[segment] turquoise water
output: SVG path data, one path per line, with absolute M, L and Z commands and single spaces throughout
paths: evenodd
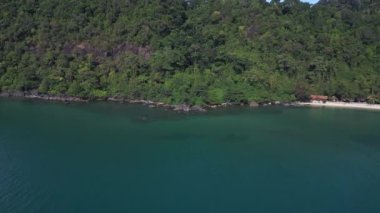
M 27 212 L 57 213 L 82 212 L 222 212 L 345 212 L 380 212 L 380 112 L 340 109 L 278 108 L 253 109 L 238 108 L 212 111 L 204 114 L 183 114 L 136 105 L 126 105 L 105 103 L 83 104 L 64 104 L 0 99 L 0 213 Z

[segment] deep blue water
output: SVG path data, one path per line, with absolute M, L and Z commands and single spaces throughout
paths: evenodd
M 0 213 L 33 212 L 43 213 L 96 212 L 293 212 L 353 213 L 380 212 L 380 112 L 342 109 L 276 108 L 251 109 L 241 108 L 216 110 L 202 114 L 184 114 L 140 106 L 103 103 L 85 104 L 66 104 L 0 99 Z

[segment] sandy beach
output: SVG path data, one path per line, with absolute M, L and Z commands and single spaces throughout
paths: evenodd
M 297 104 L 301 106 L 321 107 L 329 107 L 344 108 L 363 109 L 376 110 L 380 110 L 380 104 L 370 104 L 366 103 L 342 102 L 334 102 L 328 101 L 326 102 L 314 101 L 312 102 L 298 102 Z

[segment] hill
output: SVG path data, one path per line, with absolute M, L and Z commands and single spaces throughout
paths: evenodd
M 123 97 L 130 99 L 143 99 L 168 103 L 217 104 L 225 102 L 244 103 L 254 100 L 258 102 L 303 100 L 311 94 L 335 96 L 341 100 L 364 100 L 380 103 L 380 4 L 374 0 L 322 0 L 314 6 L 297 0 L 273 1 L 269 4 L 264 0 L 143 0 L 114 0 L 110 1 L 96 0 L 3 0 L 0 6 L 0 92 L 30 91 L 57 96 L 71 96 L 89 98 Z

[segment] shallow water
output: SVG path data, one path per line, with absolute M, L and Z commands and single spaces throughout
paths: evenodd
M 279 108 L 252 109 L 238 108 L 216 110 L 203 114 L 184 114 L 141 106 L 104 103 L 84 104 L 68 104 L 0 99 L 0 212 L 173 212 L 376 212 L 380 212 L 380 113 L 372 111 L 341 109 Z

